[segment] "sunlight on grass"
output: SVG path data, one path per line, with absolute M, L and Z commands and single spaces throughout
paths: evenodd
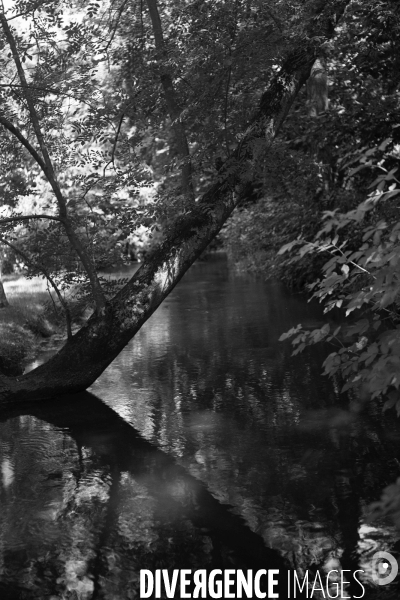
M 46 288 L 46 284 L 44 280 L 40 278 L 28 279 L 21 277 L 14 280 L 4 282 L 5 293 L 10 304 L 10 308 L 0 311 L 0 322 L 9 321 L 10 316 L 15 322 L 26 325 L 35 332 L 46 335 L 46 332 L 39 323 L 48 320 L 48 306 L 51 301 L 50 296 Z
M 66 337 L 65 316 L 53 292 L 50 296 L 45 280 L 39 277 L 28 279 L 22 276 L 10 275 L 5 277 L 3 283 L 9 306 L 0 310 L 0 371 L 10 375 L 15 375 L 22 372 L 21 368 L 37 357 L 38 353 L 42 352 L 44 347 L 48 347 L 44 338 L 53 338 L 52 346 L 61 344 Z M 93 308 L 89 301 L 80 299 L 72 290 L 69 295 L 68 302 L 73 321 L 73 328 L 79 328 L 91 312 Z M 112 273 L 103 273 L 102 277 L 109 279 L 121 279 L 128 278 L 137 270 L 138 264 Z
M 0 368 L 5 374 L 14 375 L 22 373 L 24 361 L 28 360 L 35 354 L 37 345 L 39 339 L 50 337 L 57 329 L 57 316 L 54 312 L 54 323 L 52 317 L 51 300 L 44 280 L 37 278 L 30 280 L 19 276 L 4 282 L 5 293 L 9 302 L 9 306 L 0 310 Z
M 24 277 L 19 277 L 16 279 L 13 278 L 9 280 L 5 279 L 3 283 L 6 294 L 9 300 L 14 296 L 30 295 L 38 293 L 42 294 L 48 298 L 48 294 L 45 280 L 39 277 L 28 279 Z

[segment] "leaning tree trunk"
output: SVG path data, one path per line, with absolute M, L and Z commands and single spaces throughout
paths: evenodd
M 167 233 L 165 241 L 157 248 L 121 291 L 107 304 L 104 315 L 94 314 L 77 334 L 54 356 L 46 363 L 27 374 L 13 379 L 5 377 L 0 378 L 0 396 L 3 403 L 17 399 L 29 400 L 85 390 L 93 383 L 145 323 L 219 231 L 241 199 L 249 174 L 252 170 L 254 155 L 259 152 L 260 140 L 265 140 L 267 151 L 281 126 L 299 90 L 309 77 L 312 66 L 318 54 L 319 44 L 333 35 L 334 27 L 350 0 L 320 0 L 310 3 L 310 17 L 298 44 L 288 55 L 280 71 L 261 98 L 260 107 L 235 152 L 219 171 L 218 180 L 204 195 L 189 214 L 178 217 Z

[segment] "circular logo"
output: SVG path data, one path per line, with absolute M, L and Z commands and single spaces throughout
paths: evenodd
M 383 551 L 379 551 L 374 554 L 372 558 L 372 577 L 374 582 L 380 586 L 389 584 L 394 581 L 398 573 L 398 563 L 394 556 L 387 552 Z

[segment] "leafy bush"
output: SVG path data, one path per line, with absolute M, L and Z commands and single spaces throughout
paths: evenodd
M 318 167 L 314 161 L 295 151 L 288 152 L 287 144 L 283 141 L 276 149 L 273 163 L 270 159 L 264 163 L 259 191 L 260 199 L 248 201 L 233 214 L 221 233 L 221 237 L 231 259 L 239 269 L 261 274 L 269 278 L 276 277 L 285 282 L 287 286 L 300 288 L 312 280 L 322 263 L 319 256 L 308 256 L 301 264 L 287 261 L 286 257 L 276 254 L 280 247 L 299 235 L 307 239 L 313 237 L 318 229 L 320 222 L 319 218 L 320 208 L 312 193 L 312 189 L 318 185 Z
M 357 315 L 351 324 L 338 327 L 332 332 L 328 323 L 318 330 L 306 331 L 299 326 L 282 335 L 281 339 L 291 338 L 297 354 L 307 346 L 323 340 L 336 344 L 337 349 L 328 356 L 324 363 L 324 373 L 332 377 L 339 373 L 346 379 L 342 391 L 355 388 L 374 397 L 386 396 L 385 408 L 395 407 L 400 415 L 400 316 L 399 312 L 400 290 L 400 221 L 396 218 L 399 204 L 400 182 L 396 176 L 400 163 L 400 148 L 390 136 L 378 146 L 365 148 L 349 161 L 349 178 L 355 178 L 362 169 L 372 174 L 368 197 L 354 209 L 345 213 L 326 211 L 324 217 L 325 224 L 311 243 L 299 238 L 287 244 L 280 250 L 280 254 L 297 249 L 291 260 L 295 262 L 307 255 L 321 254 L 330 257 L 322 267 L 323 277 L 309 286 L 313 291 L 313 296 L 325 304 L 325 313 L 336 307 L 345 309 L 345 317 Z M 355 244 L 353 239 L 360 240 L 360 244 Z

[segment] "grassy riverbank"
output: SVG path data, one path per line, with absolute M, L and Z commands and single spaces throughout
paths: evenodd
M 22 277 L 5 277 L 4 286 L 6 295 L 9 302 L 9 306 L 0 310 L 0 371 L 10 375 L 16 375 L 22 373 L 26 363 L 34 358 L 45 341 L 56 335 L 60 335 L 65 329 L 61 317 L 54 309 L 44 281 L 39 278 L 28 280 Z
M 23 372 L 26 365 L 33 360 L 44 350 L 55 349 L 61 345 L 66 336 L 66 328 L 64 315 L 58 303 L 50 296 L 45 281 L 39 277 L 28 279 L 20 275 L 4 276 L 3 283 L 9 306 L 0 310 L 0 372 L 10 375 L 17 375 Z M 81 326 L 86 318 L 90 315 L 91 309 L 90 304 L 80 301 L 70 293 L 68 302 L 73 322 L 73 331 Z M 122 280 L 130 277 L 139 267 L 137 263 L 110 273 L 102 273 L 103 277 L 112 280 Z

